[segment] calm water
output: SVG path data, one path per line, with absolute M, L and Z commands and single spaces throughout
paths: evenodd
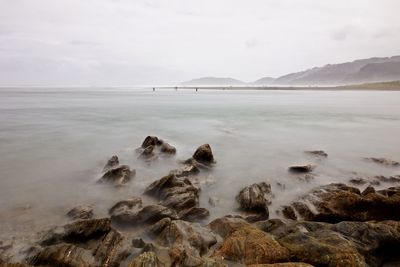
M 354 171 L 368 175 L 386 174 L 400 174 L 400 170 L 386 168 L 365 162 L 360 158 L 368 156 L 385 157 L 400 161 L 400 92 L 278 91 L 157 91 L 109 89 L 37 89 L 1 89 L 0 97 L 0 234 L 31 233 L 53 224 L 65 224 L 65 211 L 77 204 L 94 204 L 96 216 L 105 215 L 109 207 L 118 200 L 141 194 L 146 186 L 178 166 L 175 160 L 188 158 L 200 144 L 208 143 L 212 146 L 217 163 L 213 172 L 202 179 L 201 206 L 210 209 L 211 218 L 236 212 L 235 195 L 245 185 L 262 181 L 270 182 L 275 196 L 271 209 L 271 216 L 276 217 L 274 210 L 318 185 L 338 181 L 346 182 Z M 137 170 L 137 175 L 128 186 L 119 189 L 95 183 L 103 166 L 109 157 L 115 154 L 120 157 L 120 162 L 129 165 Z M 147 135 L 157 135 L 177 147 L 178 153 L 174 159 L 162 159 L 149 166 L 137 160 L 134 151 Z M 293 163 L 317 163 L 316 177 L 313 181 L 306 183 L 287 173 L 287 167 Z M 325 160 L 319 161 L 304 154 L 303 150 L 324 149 L 330 156 Z M 207 204 L 210 196 L 219 198 L 220 202 L 215 208 Z M 286 185 L 285 191 L 276 186 L 276 181 Z

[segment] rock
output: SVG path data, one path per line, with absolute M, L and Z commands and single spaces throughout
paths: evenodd
M 113 183 L 113 184 L 118 186 L 123 185 L 127 183 L 135 176 L 136 172 L 135 170 L 131 170 L 129 166 L 125 165 L 120 165 L 122 166 L 115 167 L 111 169 L 110 169 L 100 178 L 99 182 L 103 183 L 104 182 Z
M 283 263 L 265 264 L 259 264 L 249 265 L 246 267 L 312 267 L 314 266 L 306 263 L 296 262 L 286 262 L 288 263 Z
M 167 217 L 167 218 L 178 219 L 178 216 L 175 211 L 161 205 L 149 205 L 142 208 L 142 202 L 140 198 L 132 198 L 132 199 L 121 201 L 116 204 L 110 209 L 109 213 L 111 216 L 112 221 L 119 223 L 133 225 L 140 223 L 154 222 Z
M 210 197 L 208 201 L 208 202 L 211 206 L 216 207 L 220 201 L 220 199 L 216 197 Z
M 171 155 L 175 155 L 176 153 L 176 148 L 173 146 L 165 142 L 161 145 L 160 150 L 161 152 L 167 154 Z
M 282 213 L 284 216 L 284 217 L 289 219 L 296 220 L 297 218 L 297 217 L 293 208 L 294 207 L 288 206 L 283 206 L 282 209 Z
M 171 171 L 170 174 L 172 174 L 179 178 L 180 177 L 185 177 L 197 175 L 200 172 L 199 168 L 193 165 L 185 165 L 180 169 Z
M 158 258 L 154 252 L 145 252 L 133 259 L 133 260 L 129 265 L 129 267 L 163 267 L 165 266 Z
M 240 216 L 236 217 L 232 216 L 226 216 L 224 217 L 218 218 L 209 223 L 208 227 L 210 227 L 213 232 L 219 235 L 224 238 L 237 230 L 251 225 L 241 217 Z
M 159 146 L 163 144 L 163 141 L 157 137 L 155 136 L 147 136 L 143 142 L 141 146 L 141 147 L 145 149 L 146 148 L 150 146 Z
M 186 209 L 197 206 L 199 197 L 199 188 L 195 187 L 189 179 L 185 178 L 178 178 L 173 173 L 154 182 L 146 189 L 145 193 L 158 197 L 162 200 L 161 204 L 168 207 L 178 210 Z
M 400 175 L 398 175 L 387 177 L 380 175 L 382 176 L 375 176 L 375 179 L 381 182 L 390 183 L 400 183 Z
M 308 165 L 299 165 L 291 166 L 289 167 L 289 171 L 295 173 L 308 173 L 313 171 L 313 169 L 317 166 L 310 164 L 306 164 Z
M 328 157 L 328 155 L 325 151 L 321 150 L 312 150 L 310 151 L 305 151 L 305 153 L 315 156 L 324 157 Z
M 118 156 L 114 155 L 108 160 L 108 161 L 104 167 L 103 170 L 103 172 L 105 172 L 119 165 L 119 161 Z
M 69 211 L 66 215 L 72 219 L 74 220 L 81 219 L 91 219 L 93 216 L 93 210 L 92 206 L 88 205 L 82 205 L 75 207 Z
M 271 186 L 264 182 L 262 182 L 257 184 L 256 183 L 249 186 L 247 186 L 240 191 L 236 198 L 240 205 L 241 209 L 245 210 L 256 211 L 268 214 L 268 207 L 271 203 Z
M 155 155 L 154 150 L 155 146 L 151 146 L 153 145 L 146 147 L 141 153 L 138 158 L 140 159 L 144 159 L 148 160 L 149 159 L 156 158 L 156 153 Z
M 363 178 L 353 178 L 349 180 L 349 182 L 355 185 L 363 185 L 367 183 L 367 181 Z
M 384 166 L 391 167 L 396 167 L 400 166 L 400 162 L 399 162 L 384 158 L 377 158 L 372 157 L 368 158 L 364 158 L 365 160 L 379 164 Z
M 192 207 L 187 209 L 186 209 L 179 212 L 179 216 L 182 220 L 191 221 L 195 221 L 204 219 L 208 217 L 210 213 L 209 212 L 208 210 L 204 208 Z
M 248 265 L 253 264 L 259 264 L 289 261 L 290 255 L 288 250 L 277 242 L 273 236 L 258 229 L 250 226 L 247 226 L 239 229 L 226 237 L 221 247 L 215 251 L 214 256 L 221 256 L 229 260 L 237 262 L 243 262 Z
M 111 221 L 108 217 L 101 219 L 94 219 L 78 221 L 68 224 L 63 227 L 56 227 L 45 233 L 39 242 L 42 247 L 39 251 L 33 250 L 34 255 L 28 256 L 28 263 L 35 265 L 64 266 L 119 266 L 120 262 L 130 254 L 126 249 L 122 235 L 111 227 Z
M 211 148 L 209 144 L 204 144 L 197 148 L 197 149 L 193 155 L 192 158 L 201 163 L 209 165 L 215 163 L 213 154 Z
M 217 242 L 215 235 L 207 228 L 195 223 L 191 223 L 180 220 L 171 221 L 165 218 L 162 222 L 158 222 L 157 225 L 151 228 L 152 233 L 157 235 L 157 242 L 164 246 L 168 246 L 171 259 L 172 266 L 210 266 L 205 264 L 210 263 L 210 259 L 202 258 L 203 255 L 207 252 L 209 248 Z M 218 266 L 213 264 L 212 266 Z
M 347 220 L 350 221 L 389 220 L 400 220 L 400 211 L 398 208 L 400 204 L 400 187 L 392 187 L 385 190 L 376 191 L 369 189 L 362 194 L 357 188 L 347 186 L 343 184 L 331 184 L 326 186 L 322 186 L 315 189 L 309 194 L 303 197 L 298 201 L 293 202 L 290 206 L 305 220 L 312 221 L 320 221 L 333 223 Z
M 146 242 L 141 238 L 136 238 L 132 240 L 132 246 L 135 248 L 144 248 L 146 246 Z

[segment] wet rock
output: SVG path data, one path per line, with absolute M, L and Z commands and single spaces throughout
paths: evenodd
M 154 252 L 145 252 L 133 259 L 133 260 L 129 265 L 129 267 L 163 267 L 165 266 L 158 258 Z
M 381 190 L 374 192 L 370 189 L 362 194 L 357 188 L 347 186 L 343 184 L 331 184 L 326 186 L 322 186 L 315 189 L 309 194 L 303 197 L 298 201 L 294 202 L 290 205 L 303 219 L 311 221 L 321 221 L 334 223 L 347 220 L 352 221 L 385 220 L 400 220 L 400 210 L 397 208 L 400 204 L 400 187 L 392 187 L 385 190 Z
M 254 211 L 258 211 L 264 213 L 268 213 L 268 207 L 271 203 L 271 186 L 264 182 L 260 182 L 262 183 L 253 184 L 242 189 L 237 196 L 236 199 L 239 202 L 241 209 L 246 210 Z
M 180 177 L 185 177 L 197 175 L 200 171 L 199 168 L 193 165 L 185 165 L 180 169 L 174 170 L 169 173 L 172 174 L 179 178 Z
M 211 206 L 216 207 L 220 201 L 220 199 L 216 197 L 210 197 L 208 201 L 208 202 Z
M 282 215 L 283 213 L 284 217 L 289 219 L 296 220 L 297 218 L 296 214 L 293 208 L 294 207 L 288 206 L 283 206 L 282 211 Z
M 349 180 L 349 182 L 355 185 L 363 185 L 367 183 L 367 181 L 363 178 L 353 178 Z
M 162 145 L 163 143 L 163 141 L 157 137 L 155 136 L 147 136 L 143 142 L 141 146 L 141 147 L 145 149 L 146 148 L 150 146 L 154 146 L 153 147 Z
M 288 250 L 277 242 L 273 236 L 258 229 L 250 226 L 239 229 L 226 237 L 221 247 L 215 251 L 214 256 L 221 256 L 229 260 L 237 262 L 243 262 L 248 265 L 253 264 L 273 263 L 278 262 L 289 261 L 290 255 Z
M 207 165 L 215 163 L 213 154 L 211 148 L 209 144 L 204 144 L 197 148 L 197 149 L 193 155 L 192 157 L 197 161 L 204 164 L 208 164 Z
M 135 170 L 131 170 L 129 166 L 125 165 L 120 165 L 122 166 L 115 167 L 111 169 L 110 169 L 100 178 L 99 182 L 103 183 L 105 182 L 112 183 L 117 186 L 126 184 L 127 183 L 135 176 L 136 172 Z
M 321 150 L 313 150 L 309 151 L 305 151 L 306 154 L 309 154 L 315 156 L 324 157 L 328 157 L 328 155 L 325 151 Z
M 211 261 L 210 260 L 202 257 L 207 252 L 209 248 L 217 242 L 215 235 L 208 228 L 204 227 L 197 223 L 191 223 L 180 220 L 171 221 L 165 218 L 162 222 L 158 222 L 157 225 L 151 228 L 152 233 L 157 235 L 157 242 L 162 245 L 169 247 L 169 255 L 171 259 L 172 266 L 207 266 L 206 263 Z
M 132 246 L 135 248 L 144 248 L 146 246 L 146 242 L 141 238 L 136 238 L 132 240 Z
M 176 148 L 173 146 L 165 142 L 161 145 L 160 149 L 161 153 L 169 154 L 171 155 L 175 155 L 176 153 Z
M 93 216 L 93 207 L 89 205 L 79 205 L 79 206 L 72 208 L 66 215 L 72 219 L 74 220 L 81 219 L 91 219 Z
M 190 158 L 188 159 L 181 162 L 181 163 L 187 166 L 193 166 L 200 170 L 209 171 L 211 170 L 212 166 L 207 164 L 201 163 L 192 158 Z
M 384 166 L 391 167 L 396 167 L 400 166 L 400 162 L 394 161 L 390 159 L 382 158 L 368 157 L 370 158 L 363 158 L 367 161 L 373 162 Z
M 298 262 L 286 262 L 288 263 L 283 263 L 265 264 L 259 264 L 249 265 L 246 267 L 313 267 L 312 265 L 304 263 Z
M 140 154 L 138 158 L 140 159 L 151 160 L 149 159 L 154 159 L 156 158 L 156 154 L 154 152 L 155 146 L 149 146 L 144 149 L 143 150 Z
M 208 227 L 215 233 L 221 236 L 221 237 L 225 237 L 229 235 L 237 230 L 251 225 L 241 217 L 239 216 L 226 216 L 224 217 L 218 218 L 209 223 Z
M 381 182 L 390 183 L 400 183 L 400 175 L 391 176 L 389 177 L 384 176 L 380 175 L 382 176 L 375 176 L 375 179 Z
M 28 260 L 30 264 L 37 265 L 62 266 L 118 266 L 121 261 L 129 255 L 123 243 L 123 239 L 122 235 L 111 227 L 111 220 L 107 218 L 102 219 L 95 219 L 78 221 L 68 224 L 63 227 L 57 227 L 52 229 L 44 234 L 39 243 L 43 247 L 38 251 L 33 249 L 33 255 L 28 256 Z
M 209 215 L 210 214 L 208 210 L 204 208 L 192 207 L 193 208 L 186 209 L 179 212 L 179 216 L 182 220 L 191 221 L 195 221 L 204 219 L 208 217 Z
M 118 156 L 114 155 L 108 160 L 108 161 L 104 167 L 103 170 L 103 172 L 105 172 L 119 165 L 119 161 Z
M 376 193 L 375 189 L 371 186 L 368 186 L 368 187 L 364 189 L 365 190 L 360 193 L 362 194 L 360 195 L 365 196 L 369 194 L 374 194 Z
M 168 207 L 178 210 L 186 209 L 197 206 L 199 197 L 199 188 L 193 185 L 189 179 L 183 177 L 181 178 L 176 177 L 173 173 L 154 182 L 146 189 L 145 193 L 158 197 L 162 200 L 161 204 Z
M 161 205 L 149 205 L 142 208 L 142 202 L 140 198 L 132 198 L 132 199 L 121 201 L 116 204 L 110 209 L 109 213 L 111 216 L 112 221 L 119 223 L 133 225 L 140 223 L 149 222 L 154 222 L 167 217 L 167 218 L 178 219 L 178 216 L 175 211 Z
M 313 169 L 317 166 L 310 164 L 306 164 L 308 165 L 299 165 L 291 166 L 289 167 L 289 171 L 293 173 L 308 173 L 313 171 Z

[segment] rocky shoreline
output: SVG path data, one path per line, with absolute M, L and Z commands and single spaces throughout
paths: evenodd
M 0 266 L 104 266 L 155 267 L 180 266 L 195 267 L 250 266 L 254 267 L 273 266 L 291 267 L 324 266 L 400 266 L 400 256 L 397 252 L 400 247 L 400 187 L 389 187 L 379 190 L 373 187 L 381 183 L 400 183 L 400 176 L 351 177 L 348 184 L 333 183 L 317 187 L 303 196 L 282 206 L 277 212 L 282 218 L 269 219 L 270 206 L 274 199 L 274 193 L 267 182 L 250 184 L 242 188 L 231 200 L 237 203 L 239 214 L 229 214 L 205 224 L 210 212 L 200 205 L 201 184 L 205 174 L 211 173 L 216 163 L 210 144 L 205 144 L 198 147 L 191 158 L 180 161 L 180 168 L 172 170 L 164 176 L 148 185 L 143 194 L 155 200 L 156 204 L 147 202 L 143 196 L 134 196 L 109 204 L 108 217 L 98 218 L 94 214 L 95 205 L 82 204 L 67 212 L 65 226 L 57 226 L 36 234 L 23 249 L 17 250 L 11 241 L 5 240 L 0 241 Z M 126 165 L 120 165 L 118 156 L 113 155 L 105 165 L 98 182 L 119 188 L 135 181 L 136 170 Z M 138 159 L 150 164 L 162 157 L 173 157 L 176 153 L 175 147 L 155 136 L 148 136 L 136 151 Z M 304 182 L 314 178 L 313 171 L 317 166 L 311 164 L 288 166 L 288 170 Z M 369 162 L 389 168 L 398 168 L 400 163 L 392 160 L 380 158 L 364 158 Z M 120 231 L 122 227 L 136 227 L 141 229 L 136 236 L 126 236 Z M 323 159 L 329 156 L 324 150 L 304 151 L 309 155 Z M 218 198 L 209 198 L 210 205 L 218 206 Z M 368 185 L 362 192 L 354 185 Z M 279 184 L 284 191 L 285 185 Z

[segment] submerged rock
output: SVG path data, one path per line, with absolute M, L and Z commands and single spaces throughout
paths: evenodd
M 394 161 L 390 159 L 382 158 L 368 157 L 370 158 L 364 158 L 365 160 L 379 164 L 385 166 L 392 167 L 396 167 L 400 166 L 400 162 Z
M 289 167 L 289 171 L 293 173 L 308 173 L 313 171 L 316 166 L 311 164 L 306 164 L 308 165 L 299 165 L 291 166 Z
M 119 165 L 119 161 L 118 156 L 114 155 L 108 160 L 108 161 L 104 167 L 103 170 L 103 172 L 105 172 Z
M 109 169 L 100 179 L 99 182 L 103 183 L 104 182 L 113 183 L 113 184 L 118 186 L 123 185 L 127 183 L 135 176 L 136 172 L 135 170 L 131 170 L 129 166 L 125 165 L 120 166 Z
M 322 186 L 315 189 L 309 194 L 294 202 L 290 205 L 303 219 L 311 221 L 321 221 L 334 223 L 347 220 L 352 221 L 385 220 L 400 220 L 400 209 L 398 209 L 400 202 L 400 187 L 392 187 L 385 190 L 380 190 L 375 192 L 375 190 L 361 193 L 357 188 L 347 186 L 343 184 L 331 184 L 326 186 Z M 286 212 L 284 215 L 290 214 Z
M 253 264 L 259 264 L 289 261 L 290 255 L 288 249 L 280 245 L 271 235 L 251 226 L 247 226 L 239 229 L 227 236 L 220 248 L 215 251 L 214 256 L 221 256 L 229 260 L 237 262 L 243 262 L 248 265 Z
M 161 145 L 160 149 L 161 153 L 169 154 L 173 155 L 176 154 L 176 148 L 173 146 L 165 142 Z
M 72 219 L 74 220 L 81 219 L 89 219 L 93 217 L 93 207 L 89 205 L 81 205 L 76 207 L 75 207 L 69 211 L 66 215 Z
M 192 157 L 197 161 L 204 164 L 210 164 L 215 163 L 213 154 L 211 148 L 209 144 L 204 144 L 197 148 L 197 149 L 193 155 Z
M 309 151 L 305 151 L 306 154 L 309 154 L 315 156 L 324 157 L 328 157 L 328 155 L 325 151 L 321 150 L 313 150 Z

